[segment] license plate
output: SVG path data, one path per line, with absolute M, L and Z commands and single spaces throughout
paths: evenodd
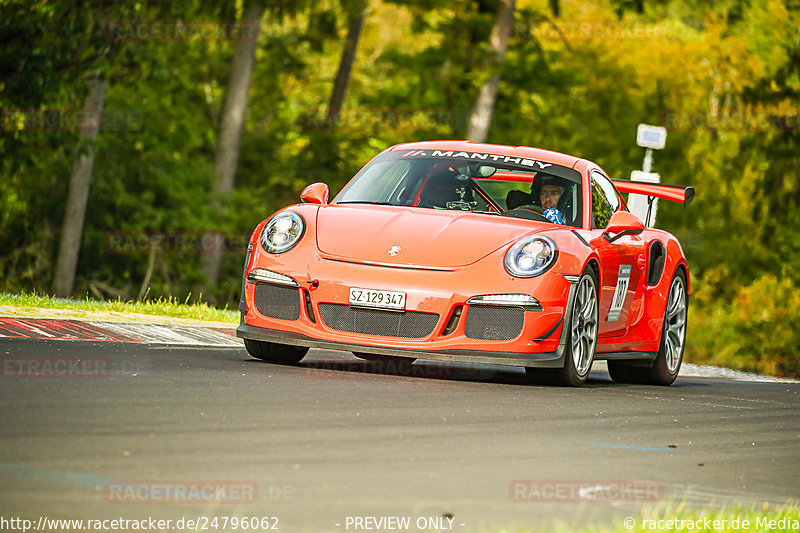
M 350 288 L 349 297 L 349 305 L 355 307 L 362 307 L 387 310 L 396 311 L 405 311 L 406 294 L 402 292 L 380 290 L 359 288 Z

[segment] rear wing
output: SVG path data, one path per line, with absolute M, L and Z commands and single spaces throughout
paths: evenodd
M 681 203 L 688 206 L 694 198 L 695 192 L 694 188 L 690 186 L 684 186 L 627 180 L 612 180 L 613 184 L 620 193 L 631 193 L 643 195 Z

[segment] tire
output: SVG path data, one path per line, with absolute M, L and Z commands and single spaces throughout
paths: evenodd
M 582 274 L 578 281 L 568 325 L 569 329 L 565 354 L 564 366 L 559 369 L 547 369 L 525 368 L 530 382 L 539 384 L 543 383 L 577 387 L 583 384 L 590 373 L 596 349 L 599 327 L 599 296 L 597 277 L 592 267 L 587 267 Z
M 372 362 L 379 362 L 386 363 L 384 362 L 403 360 L 412 363 L 417 360 L 414 358 L 410 358 L 394 356 L 375 354 L 370 354 L 358 352 L 353 352 L 353 355 L 361 359 Z
M 608 361 L 608 367 L 610 376 L 615 382 L 647 384 L 667 386 L 674 382 L 679 372 L 685 347 L 686 333 L 686 323 L 688 308 L 688 294 L 686 290 L 686 276 L 682 269 L 678 269 L 672 279 L 665 308 L 658 354 L 650 367 L 635 366 L 621 361 Z
M 310 348 L 254 340 L 250 339 L 244 339 L 245 345 L 248 352 L 252 357 L 273 363 L 286 364 L 296 364 L 300 362 L 307 353 Z

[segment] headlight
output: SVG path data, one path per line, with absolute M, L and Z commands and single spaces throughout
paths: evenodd
M 286 211 L 276 215 L 267 223 L 262 231 L 261 238 L 262 247 L 268 252 L 275 253 L 282 253 L 288 251 L 297 244 L 304 234 L 305 226 L 303 218 L 297 213 L 290 211 Z
M 521 239 L 510 248 L 506 254 L 504 262 L 506 270 L 515 277 L 526 278 L 538 276 L 543 273 L 555 263 L 558 253 L 558 248 L 552 239 L 542 236 L 534 236 Z

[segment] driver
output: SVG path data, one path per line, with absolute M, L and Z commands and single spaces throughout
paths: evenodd
M 564 186 L 552 178 L 545 177 L 542 181 L 539 191 L 539 196 L 540 204 L 544 210 L 543 215 L 549 220 L 554 223 L 560 224 L 564 224 L 564 216 L 558 208 L 558 203 L 565 190 Z
M 563 180 L 553 176 L 540 174 L 532 181 L 532 186 L 531 193 L 526 193 L 522 191 L 516 190 L 509 191 L 506 200 L 508 209 L 514 209 L 529 204 L 542 208 L 542 214 L 553 223 L 564 224 L 564 215 L 558 208 L 558 203 L 566 189 Z

